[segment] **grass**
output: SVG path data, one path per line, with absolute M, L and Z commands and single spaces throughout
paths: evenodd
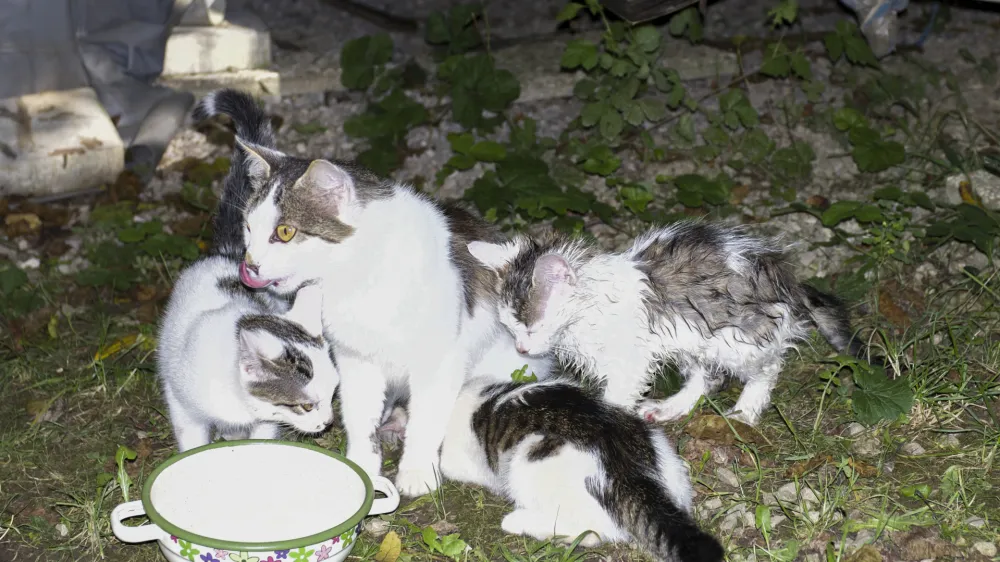
M 773 397 L 773 405 L 754 432 L 715 416 L 734 403 L 740 389 L 737 384 L 704 401 L 691 417 L 665 427 L 692 468 L 699 521 L 722 540 L 731 560 L 863 561 L 995 556 L 1000 518 L 1000 477 L 994 468 L 1000 448 L 1000 273 L 994 263 L 997 228 L 963 232 L 960 223 L 990 214 L 958 215 L 958 206 L 937 206 L 933 212 L 916 213 L 923 201 L 882 188 L 919 176 L 923 194 L 948 175 L 981 167 L 975 147 L 996 142 L 996 136 L 943 97 L 933 103 L 907 100 L 913 111 L 895 112 L 876 107 L 873 74 L 860 71 L 837 76 L 871 109 L 864 124 L 832 107 L 780 104 L 790 139 L 793 120 L 819 131 L 865 129 L 893 127 L 906 133 L 907 161 L 880 175 L 860 173 L 858 181 L 873 198 L 836 221 L 820 204 L 783 205 L 813 166 L 792 153 L 783 153 L 786 169 L 748 159 L 746 174 L 770 188 L 771 217 L 786 211 L 811 213 L 829 225 L 832 246 L 850 254 L 842 270 L 817 282 L 851 300 L 856 324 L 891 361 L 913 396 L 912 409 L 860 424 L 859 403 L 870 380 L 816 339 L 791 357 Z M 135 497 L 147 474 L 173 452 L 173 438 L 154 376 L 155 324 L 177 272 L 205 247 L 213 199 L 208 186 L 226 172 L 226 162 L 184 162 L 182 195 L 154 203 L 136 203 L 137 186 L 125 176 L 94 204 L 89 223 L 60 231 L 67 214 L 10 200 L 0 207 L 39 214 L 45 229 L 8 230 L 8 237 L 42 249 L 71 236 L 82 240 L 92 269 L 68 275 L 57 272 L 55 251 L 30 277 L 0 261 L 0 397 L 0 560 L 100 559 L 135 562 L 159 559 L 155 545 L 122 545 L 112 537 L 107 516 L 114 505 Z M 511 506 L 482 489 L 445 482 L 438 492 L 403 502 L 396 513 L 371 520 L 353 552 L 352 560 L 374 560 L 387 533 L 401 537 L 400 560 L 490 560 L 564 562 L 587 559 L 646 560 L 640 553 L 619 545 L 593 549 L 504 535 L 498 525 Z M 611 227 L 627 232 L 680 207 L 665 190 L 628 184 L 619 197 L 633 213 Z M 965 252 L 974 244 L 984 251 L 984 267 L 947 270 L 933 251 L 946 240 L 946 252 Z M 164 224 L 133 225 L 135 212 L 178 210 L 183 218 Z M 701 160 L 707 145 L 671 145 L 660 160 Z M 689 177 L 697 193 L 698 208 L 681 211 L 705 215 L 701 199 L 715 201 L 720 184 Z M 851 149 L 871 161 L 889 144 L 856 133 Z M 708 215 L 757 212 L 732 201 L 728 187 Z M 344 452 L 343 433 L 337 427 L 314 441 L 321 446 Z M 933 284 L 913 282 L 922 264 L 934 262 L 942 274 Z M 676 389 L 676 375 L 666 375 L 655 389 L 660 395 Z M 940 146 L 949 121 L 966 135 Z M 281 134 L 312 134 L 320 125 L 292 126 Z M 392 475 L 399 451 L 389 449 L 385 471 Z M 926 233 L 958 216 L 934 241 Z M 594 152 L 588 158 L 605 165 L 614 155 Z M 980 210 L 978 199 L 963 192 L 963 200 Z

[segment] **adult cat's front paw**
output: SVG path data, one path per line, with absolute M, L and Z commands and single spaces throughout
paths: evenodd
M 426 463 L 426 465 L 412 466 L 400 466 L 396 479 L 396 487 L 401 495 L 412 497 L 418 497 L 435 491 L 438 487 L 438 480 L 437 463 Z

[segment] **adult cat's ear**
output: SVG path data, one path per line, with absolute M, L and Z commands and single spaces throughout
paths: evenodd
M 319 210 L 326 216 L 337 217 L 342 215 L 346 207 L 356 200 L 356 187 L 350 174 L 340 167 L 326 160 L 312 160 L 306 172 L 293 184 L 295 189 L 304 189 L 309 190 L 310 194 L 309 200 L 319 206 Z
M 254 180 L 261 181 L 266 181 L 270 176 L 272 169 L 285 156 L 281 152 L 246 141 L 239 137 L 235 137 L 235 142 L 244 153 L 246 161 L 247 171 L 248 176 Z
M 572 286 L 576 284 L 577 278 L 576 274 L 567 260 L 561 256 L 556 254 L 547 254 L 540 257 L 536 262 L 533 273 L 533 282 L 544 287 L 549 287 L 562 284 Z
M 510 242 L 501 244 L 497 244 L 479 241 L 472 241 L 467 246 L 469 252 L 482 264 L 492 269 L 499 269 L 509 263 L 520 251 L 520 245 L 516 242 Z

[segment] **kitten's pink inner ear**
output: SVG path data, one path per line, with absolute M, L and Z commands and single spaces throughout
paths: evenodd
M 312 189 L 320 201 L 324 201 L 329 204 L 335 216 L 347 206 L 355 200 L 355 186 L 349 174 L 341 168 L 326 160 L 314 160 L 297 183 Z
M 548 254 L 539 258 L 536 262 L 533 274 L 533 281 L 546 287 L 560 284 L 576 285 L 576 275 L 569 263 L 561 256 L 554 254 Z

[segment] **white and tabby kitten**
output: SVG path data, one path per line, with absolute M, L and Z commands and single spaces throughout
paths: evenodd
M 581 544 L 592 547 L 602 542 L 634 542 L 660 561 L 693 562 L 715 562 L 723 560 L 723 550 L 717 540 L 700 529 L 691 514 L 693 492 L 688 470 L 660 428 L 648 424 L 627 409 L 609 404 L 575 384 L 554 380 L 525 384 L 492 382 L 488 379 L 474 379 L 467 384 L 456 403 L 442 449 L 442 475 L 448 479 L 484 486 L 514 502 L 515 508 L 500 523 L 504 531 L 545 540 L 556 536 L 570 542 L 586 531 L 592 532 Z
M 663 360 L 675 363 L 686 381 L 681 391 L 665 400 L 644 402 L 638 410 L 649 420 L 662 421 L 682 417 L 694 407 L 702 395 L 715 391 L 727 375 L 745 381 L 744 390 L 730 413 L 754 425 L 768 404 L 787 350 L 805 337 L 810 326 L 815 326 L 835 348 L 861 356 L 866 349 L 853 336 L 846 311 L 838 299 L 797 281 L 785 263 L 783 251 L 775 244 L 746 235 L 742 229 L 695 221 L 652 229 L 635 240 L 631 247 L 620 253 L 609 253 L 581 240 L 558 237 L 540 244 L 523 237 L 508 243 L 470 242 L 470 253 L 500 274 L 500 320 L 515 337 L 518 350 L 532 357 L 554 353 L 562 362 L 578 367 L 584 374 L 606 381 L 605 398 L 616 405 L 633 406 L 640 400 Z
M 340 379 L 331 350 L 324 337 L 321 313 L 324 295 L 319 287 L 307 284 L 297 291 L 292 287 L 257 289 L 246 288 L 239 280 L 239 268 L 244 252 L 242 210 L 250 193 L 242 151 L 235 150 L 213 227 L 214 237 L 210 255 L 189 266 L 177 280 L 161 323 L 157 354 L 158 372 L 179 450 L 184 451 L 210 442 L 214 429 L 228 438 L 277 438 L 281 424 L 307 434 L 322 431 L 332 422 L 332 398 Z M 237 133 L 260 142 L 274 142 L 270 125 L 260 110 L 251 126 L 237 125 Z

